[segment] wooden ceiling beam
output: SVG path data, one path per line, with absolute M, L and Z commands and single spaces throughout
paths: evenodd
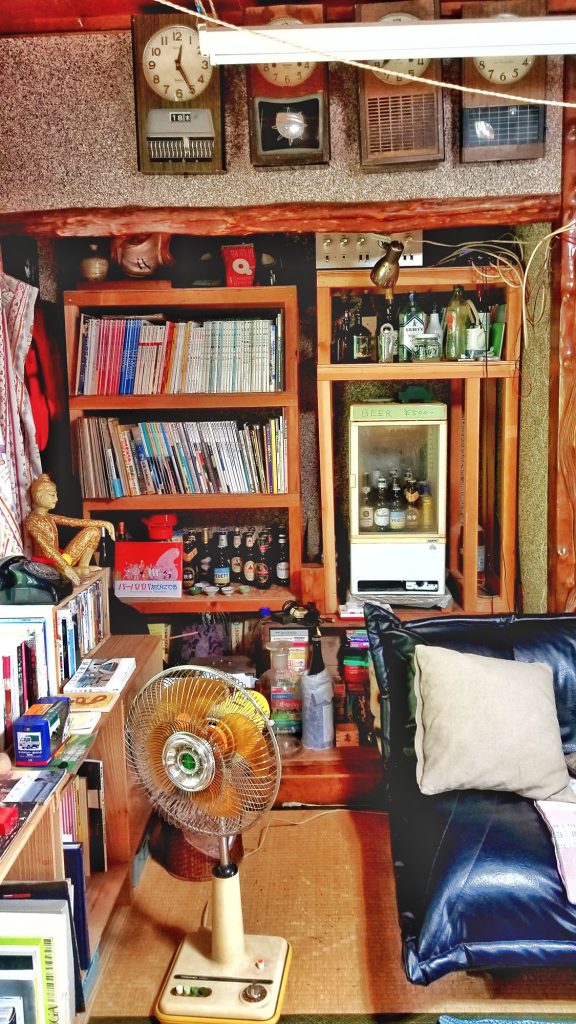
M 319 231 L 371 231 L 378 232 L 442 229 L 458 226 L 548 222 L 557 218 L 560 211 L 560 195 L 552 194 L 466 198 L 419 199 L 407 201 L 339 204 L 335 203 L 279 204 L 262 206 L 195 208 L 180 207 L 172 208 L 123 207 L 117 208 L 77 208 L 7 213 L 0 214 L 0 235 L 16 234 L 37 237 L 108 237 L 145 232 L 207 236 L 244 235 L 284 232 L 300 234 Z

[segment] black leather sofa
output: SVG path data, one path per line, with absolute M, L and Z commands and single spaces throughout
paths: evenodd
M 365 618 L 380 697 L 382 751 L 386 767 L 397 900 L 406 975 L 413 983 L 426 985 L 454 970 L 498 971 L 534 967 L 576 967 L 576 906 L 569 903 L 558 872 L 550 834 L 532 801 L 510 792 L 461 790 L 424 797 L 416 784 L 414 697 L 412 685 L 414 645 L 425 644 L 503 659 L 547 663 L 553 670 L 555 696 L 564 754 L 576 753 L 576 615 L 517 615 L 490 617 L 439 617 L 402 623 L 392 614 L 372 604 L 366 604 Z

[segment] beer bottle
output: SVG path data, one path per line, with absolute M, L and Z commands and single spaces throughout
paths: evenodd
M 371 495 L 372 490 L 370 472 L 363 473 L 359 505 L 359 530 L 363 532 L 368 532 L 374 530 L 374 505 Z
M 378 490 L 374 514 L 374 528 L 379 532 L 386 532 L 390 527 L 390 510 L 387 499 L 386 490 L 386 480 L 382 475 L 378 482 Z
M 393 487 L 392 499 L 389 512 L 389 524 L 390 530 L 403 530 L 406 526 L 406 507 L 402 497 L 402 490 L 397 480 Z
M 243 560 L 241 551 L 242 541 L 241 533 L 239 529 L 235 529 L 233 533 L 232 548 L 230 563 L 230 578 L 232 583 L 239 583 L 243 582 Z
M 243 583 L 250 586 L 254 586 L 255 576 L 255 569 L 254 546 L 255 540 L 254 533 L 248 532 L 245 538 L 245 543 L 243 557 Z
M 230 582 L 230 555 L 228 547 L 228 540 L 226 531 L 220 531 L 218 539 L 218 546 L 213 563 L 212 570 L 213 585 L 219 587 L 228 586 Z
M 202 533 L 202 539 L 198 547 L 199 575 L 199 581 L 212 584 L 212 559 L 209 542 L 209 532 L 207 528 L 203 528 Z
M 286 529 L 280 526 L 278 533 L 278 538 L 275 559 L 275 581 L 277 585 L 288 587 L 290 582 L 290 571 L 289 550 Z
M 198 566 L 198 554 L 195 533 L 191 530 L 185 530 L 183 537 L 183 591 L 190 593 L 197 582 Z
M 267 589 L 272 585 L 273 579 L 273 570 L 271 553 L 270 536 L 266 530 L 259 534 L 256 548 L 254 585 L 259 589 Z

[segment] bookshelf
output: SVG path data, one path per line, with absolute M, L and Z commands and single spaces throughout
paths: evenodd
M 42 604 L 13 605 L 9 604 L 0 605 L 0 641 L 3 631 L 8 636 L 9 631 L 21 626 L 23 632 L 29 627 L 35 638 L 37 670 L 40 686 L 40 695 L 57 694 L 66 678 L 64 648 L 67 642 L 66 628 L 74 622 L 77 633 L 80 659 L 93 655 L 110 632 L 109 617 L 109 601 L 110 571 L 92 566 L 89 574 L 66 598 L 56 605 Z
M 227 526 L 234 512 L 246 515 L 271 511 L 283 513 L 288 531 L 290 554 L 290 586 L 213 598 L 196 597 L 130 602 L 140 610 L 152 614 L 205 611 L 256 612 L 264 603 L 278 611 L 287 600 L 301 596 L 302 531 L 298 380 L 298 312 L 296 288 L 287 287 L 173 289 L 167 286 L 150 288 L 131 285 L 65 292 L 64 302 L 70 417 L 73 436 L 93 428 L 96 419 L 116 419 L 121 424 L 167 422 L 169 431 L 189 432 L 192 424 L 248 421 L 259 429 L 264 422 L 281 423 L 280 446 L 274 466 L 282 459 L 283 487 L 273 473 L 265 486 L 255 472 L 250 473 L 251 455 L 243 465 L 247 491 L 236 490 L 230 477 L 226 490 L 201 491 L 202 479 L 163 492 L 101 497 L 85 494 L 82 513 L 117 520 L 128 512 L 173 511 L 190 520 L 197 514 L 224 514 Z M 142 391 L 155 387 L 156 393 L 102 393 L 119 389 L 120 377 L 102 370 L 100 393 L 77 394 L 84 343 L 81 339 L 88 318 L 156 317 L 160 314 L 169 322 L 241 324 L 274 321 L 272 354 L 266 355 L 254 342 L 249 373 L 242 365 L 247 359 L 231 356 L 230 328 L 222 330 L 212 349 L 183 349 L 179 382 L 171 372 L 169 342 L 164 352 L 167 372 L 152 370 Z M 267 360 L 275 365 L 269 381 L 261 364 Z M 181 477 L 184 482 L 189 469 L 180 462 Z M 176 352 L 175 326 L 172 330 L 172 352 Z M 246 340 L 248 327 L 237 333 Z M 193 364 L 197 358 L 202 365 L 196 372 Z M 116 352 L 120 342 L 115 342 L 109 352 Z M 234 438 L 229 457 L 234 460 Z M 241 439 L 242 451 L 247 453 L 246 442 Z M 95 390 L 93 377 L 88 390 Z
M 448 389 L 449 423 L 448 511 L 448 567 L 450 583 L 460 610 L 472 614 L 506 613 L 515 609 L 516 574 L 518 433 L 521 330 L 521 289 L 503 283 L 498 285 L 506 305 L 506 329 L 502 359 L 488 362 L 432 362 L 345 364 L 331 362 L 334 298 L 343 295 L 351 296 L 376 292 L 367 270 L 322 271 L 317 274 L 317 297 L 318 360 L 317 375 L 321 500 L 324 552 L 325 605 L 327 613 L 335 613 L 339 604 L 337 570 L 337 510 L 335 506 L 334 456 L 339 442 L 334 436 L 334 403 L 336 390 L 347 384 L 445 382 Z M 455 283 L 461 283 L 467 292 L 474 292 L 479 274 L 473 267 L 403 268 L 394 291 L 398 294 L 414 290 L 422 297 L 430 293 L 451 293 Z M 480 521 L 485 529 L 487 558 L 486 587 L 481 590 L 477 583 L 477 526 Z M 419 610 L 410 608 L 404 618 L 419 617 Z M 461 524 L 463 529 L 461 559 L 459 553 Z
M 132 699 L 151 677 L 162 669 L 161 639 L 149 636 L 116 636 L 105 638 L 99 648 L 99 657 L 136 657 L 136 668 L 110 711 L 102 714 L 87 756 L 102 760 L 104 773 L 106 837 L 108 868 L 105 872 L 94 872 L 86 878 L 89 932 L 92 960 L 84 981 L 88 1009 L 113 940 L 113 928 L 107 929 L 116 906 L 130 901 L 132 890 L 132 862 L 142 840 L 150 814 L 150 806 L 136 788 L 129 776 L 124 753 L 124 730 L 127 711 Z M 65 877 L 60 803 L 72 776 L 66 774 L 45 803 L 39 806 L 0 860 L 0 880 L 27 881 L 61 879 Z

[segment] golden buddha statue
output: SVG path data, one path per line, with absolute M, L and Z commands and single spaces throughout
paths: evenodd
M 102 528 L 106 529 L 113 540 L 115 536 L 113 523 L 105 520 L 75 518 L 51 514 L 58 501 L 57 488 L 48 474 L 42 474 L 31 483 L 30 496 L 32 504 L 32 512 L 25 518 L 24 526 L 32 539 L 34 555 L 49 558 L 57 569 L 76 585 L 90 572 L 90 561 L 99 543 Z M 59 549 L 58 526 L 68 526 L 81 528 L 63 550 Z

